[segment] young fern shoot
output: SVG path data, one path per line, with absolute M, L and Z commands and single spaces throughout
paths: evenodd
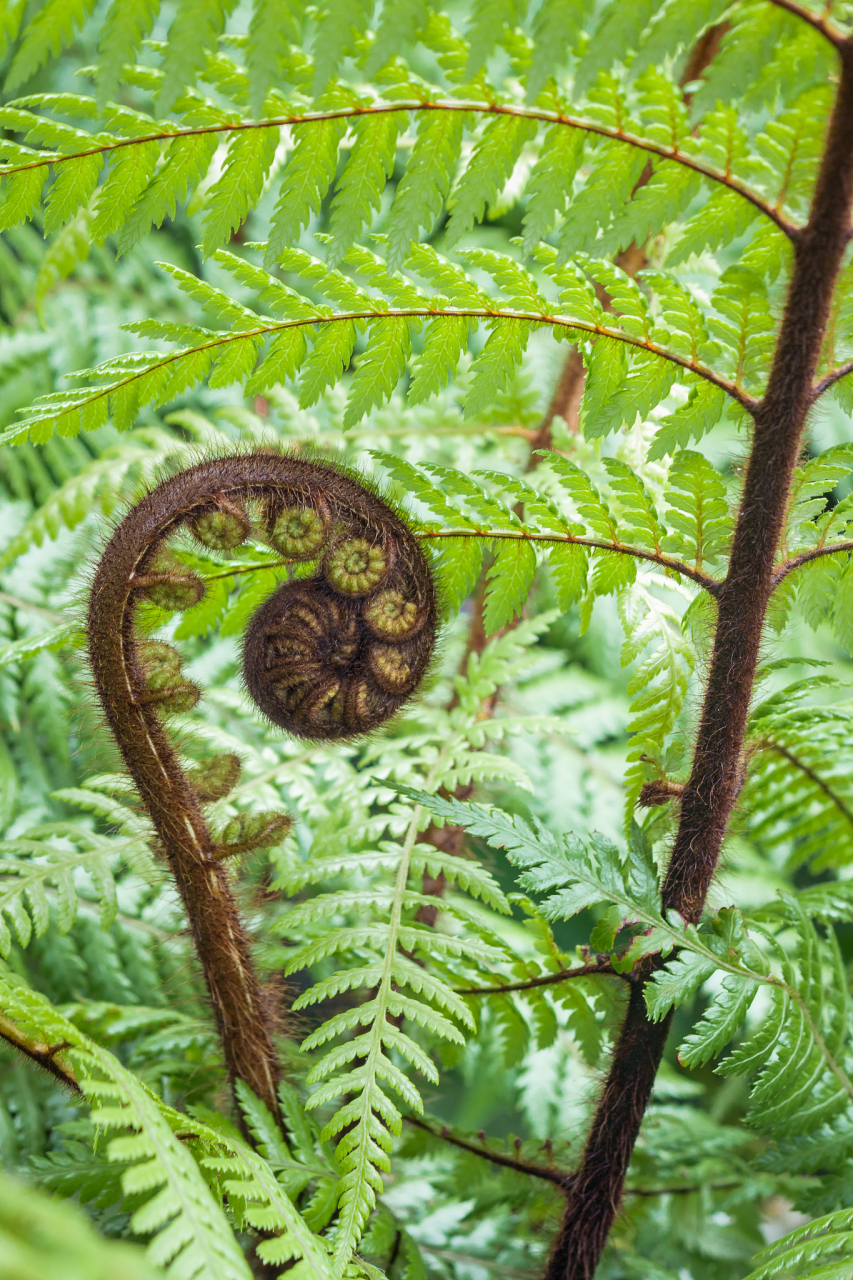
M 238 778 L 239 760 L 225 756 L 188 775 L 165 731 L 162 716 L 192 708 L 201 693 L 183 674 L 178 650 L 163 641 L 141 639 L 137 633 L 137 610 L 143 599 L 172 610 L 184 610 L 201 600 L 205 584 L 176 557 L 168 541 L 181 530 L 207 549 L 228 553 L 251 537 L 272 548 L 286 564 L 314 563 L 315 574 L 279 586 L 250 620 L 244 648 L 244 679 L 252 699 L 272 722 L 307 740 L 344 740 L 370 731 L 392 716 L 419 686 L 429 664 L 437 629 L 437 603 L 430 568 L 416 540 L 392 508 L 350 475 L 330 465 L 265 450 L 204 461 L 165 480 L 130 510 L 104 549 L 92 586 L 87 626 L 90 660 L 100 703 L 180 892 L 208 989 L 231 1078 L 243 1081 L 276 1115 L 279 1068 L 273 1040 L 273 1018 L 252 963 L 250 943 L 230 889 L 224 859 L 278 843 L 291 823 L 283 813 L 253 814 L 216 842 L 204 818 L 203 804 L 227 795 Z

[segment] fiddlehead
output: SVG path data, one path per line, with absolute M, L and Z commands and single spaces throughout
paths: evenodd
M 138 639 L 135 614 L 144 599 L 173 610 L 187 609 L 202 598 L 205 584 L 176 557 L 168 541 L 182 530 L 208 549 L 227 553 L 251 537 L 273 548 L 285 562 L 313 562 L 314 574 L 283 584 L 262 604 L 250 622 L 244 645 L 243 674 L 250 695 L 269 720 L 293 734 L 313 740 L 345 739 L 370 731 L 394 714 L 414 692 L 429 664 L 437 627 L 436 597 L 430 570 L 415 537 L 391 508 L 354 478 L 327 464 L 265 450 L 206 461 L 164 481 L 134 506 L 117 527 L 102 556 L 93 581 L 88 616 L 89 653 L 98 697 L 181 894 L 215 1013 L 230 1076 L 244 1080 L 275 1112 L 277 1066 L 268 1013 L 222 860 L 229 855 L 275 844 L 289 821 L 281 814 L 243 814 L 215 841 L 204 818 L 203 805 L 228 794 L 240 771 L 236 757 L 223 756 L 188 774 L 163 728 L 162 715 L 192 708 L 201 691 L 182 674 L 179 652 L 164 641 Z

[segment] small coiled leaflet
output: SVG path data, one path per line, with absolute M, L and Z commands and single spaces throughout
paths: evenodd
M 214 1009 L 230 1076 L 241 1079 L 276 1113 L 277 1064 L 268 1009 L 252 963 L 248 939 L 234 902 L 223 861 L 228 855 L 276 843 L 288 824 L 283 815 L 244 815 L 224 841 L 212 838 L 203 814 L 203 805 L 228 793 L 239 773 L 237 758 L 222 757 L 189 774 L 183 769 L 161 721 L 163 713 L 188 710 L 201 693 L 182 673 L 180 655 L 170 644 L 136 637 L 137 604 L 146 599 L 171 610 L 190 608 L 202 598 L 205 584 L 175 557 L 168 540 L 182 530 L 206 548 L 227 553 L 251 538 L 266 544 L 288 563 L 313 563 L 314 574 L 281 584 L 250 618 L 244 645 L 243 674 L 249 694 L 272 723 L 311 741 L 345 739 L 370 731 L 392 716 L 415 691 L 429 665 L 437 628 L 437 604 L 431 572 L 417 540 L 393 509 L 347 472 L 324 463 L 262 450 L 206 461 L 165 480 L 136 504 L 119 524 L 102 555 L 92 585 L 88 617 L 89 654 L 98 698 L 182 896 Z

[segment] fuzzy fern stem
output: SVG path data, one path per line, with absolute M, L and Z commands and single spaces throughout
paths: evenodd
M 755 412 L 755 427 L 727 576 L 718 597 L 718 620 L 690 778 L 682 795 L 680 822 L 663 889 L 663 906 L 692 922 L 699 920 L 717 863 L 730 814 L 743 781 L 742 749 L 768 603 L 774 587 L 774 563 L 782 536 L 791 483 L 815 390 L 814 380 L 837 278 L 851 233 L 853 201 L 853 38 L 839 43 L 840 77 L 809 218 L 795 245 L 792 277 L 765 397 Z M 642 990 L 659 961 L 649 958 L 634 972 L 626 1015 L 561 1227 L 546 1272 L 546 1280 L 591 1280 L 619 1207 L 625 1176 L 665 1044 L 670 1020 L 650 1022 Z
M 222 859 L 279 842 L 290 820 L 279 814 L 243 814 L 233 825 L 237 836 L 215 840 L 204 817 L 203 805 L 230 792 L 239 774 L 239 760 L 226 756 L 219 780 L 185 772 L 160 718 L 165 712 L 187 710 L 201 692 L 180 674 L 180 655 L 168 644 L 136 637 L 137 605 L 146 598 L 174 611 L 199 602 L 205 585 L 174 556 L 167 539 L 180 530 L 213 551 L 231 550 L 251 537 L 276 549 L 286 562 L 314 562 L 318 573 L 278 587 L 250 620 L 244 651 L 244 677 L 250 693 L 267 718 L 300 738 L 341 740 L 363 733 L 396 712 L 416 688 L 428 665 L 436 628 L 436 602 L 430 571 L 415 539 L 396 513 L 354 478 L 327 464 L 260 451 L 207 461 L 167 479 L 130 510 L 106 546 L 92 584 L 88 621 L 89 654 L 98 697 L 181 895 L 209 993 L 231 1079 L 243 1081 L 276 1116 L 279 1067 L 273 1040 L 273 1018 L 253 966 L 248 936 L 238 911 Z

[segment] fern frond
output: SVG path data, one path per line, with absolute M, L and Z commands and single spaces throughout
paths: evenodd
M 757 707 L 750 726 L 751 760 L 744 800 L 749 816 L 750 835 L 766 848 L 785 850 L 790 866 L 809 864 L 815 870 L 830 866 L 844 866 L 853 856 L 853 797 L 849 788 L 848 741 L 849 708 L 845 705 L 811 707 L 799 705 L 811 692 L 830 682 L 825 678 L 813 677 L 789 686 Z

